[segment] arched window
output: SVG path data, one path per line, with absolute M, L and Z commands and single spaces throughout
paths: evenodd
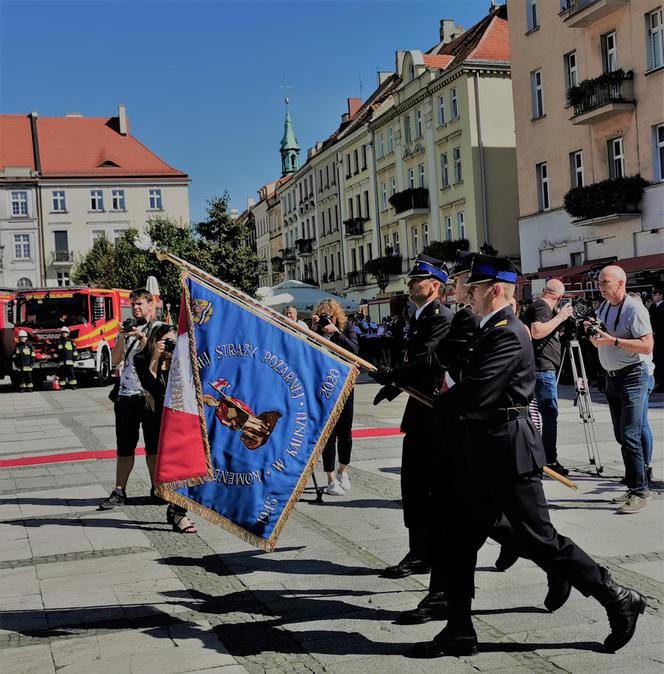
M 410 61 L 408 67 L 408 75 L 409 81 L 413 81 L 415 78 L 415 70 L 414 65 L 412 61 Z
M 32 282 L 29 278 L 25 277 L 23 277 L 18 280 L 17 285 L 17 289 L 32 288 L 33 286 Z

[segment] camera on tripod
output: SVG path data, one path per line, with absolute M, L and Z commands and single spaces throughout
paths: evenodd
M 600 331 L 606 331 L 606 327 L 604 323 L 595 317 L 592 309 L 586 303 L 583 298 L 575 298 L 572 302 L 573 314 L 569 319 L 562 324 L 560 337 L 562 342 L 568 342 L 572 340 L 578 340 L 582 338 L 589 338 L 598 335 Z

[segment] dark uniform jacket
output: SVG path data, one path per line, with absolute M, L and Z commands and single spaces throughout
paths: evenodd
M 57 343 L 58 365 L 73 365 L 78 357 L 78 352 L 72 340 L 68 338 L 63 340 L 62 339 Z
M 436 398 L 436 409 L 444 419 L 458 419 L 466 413 L 496 410 L 517 407 L 527 408 L 535 390 L 535 360 L 531 342 L 523 326 L 514 315 L 510 307 L 505 307 L 492 316 L 479 332 L 469 348 L 461 379 L 457 384 Z M 546 462 L 541 438 L 528 415 L 509 421 L 492 421 L 462 420 L 470 441 L 470 448 L 475 456 L 475 462 L 506 477 L 526 474 L 539 470 Z
M 22 371 L 32 371 L 35 360 L 35 352 L 30 342 L 19 342 L 16 346 L 13 359 L 17 370 Z
M 413 317 L 410 323 L 407 336 L 406 351 L 406 363 L 413 363 L 433 353 L 449 332 L 452 319 L 452 312 L 437 299 L 425 307 L 417 320 Z M 411 433 L 415 432 L 426 433 L 430 432 L 431 409 L 410 397 L 404 412 L 400 430 L 405 433 Z M 435 372 L 429 368 L 419 376 L 411 386 L 428 397 L 432 396 L 436 387 L 436 381 Z

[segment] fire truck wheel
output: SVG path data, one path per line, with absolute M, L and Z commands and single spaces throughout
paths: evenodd
M 99 387 L 104 387 L 108 385 L 110 380 L 110 359 L 108 351 L 104 350 L 101 356 L 99 370 L 97 374 L 96 382 Z

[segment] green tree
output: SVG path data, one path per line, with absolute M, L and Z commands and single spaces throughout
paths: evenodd
M 238 289 L 251 294 L 255 292 L 257 285 L 257 271 L 260 258 L 249 244 L 249 229 L 246 222 L 231 217 L 229 210 L 229 195 L 227 191 L 220 197 L 216 197 L 208 201 L 207 211 L 208 217 L 206 221 L 199 223 L 195 226 L 196 231 L 208 245 L 213 267 L 212 273 L 221 280 L 230 284 Z

